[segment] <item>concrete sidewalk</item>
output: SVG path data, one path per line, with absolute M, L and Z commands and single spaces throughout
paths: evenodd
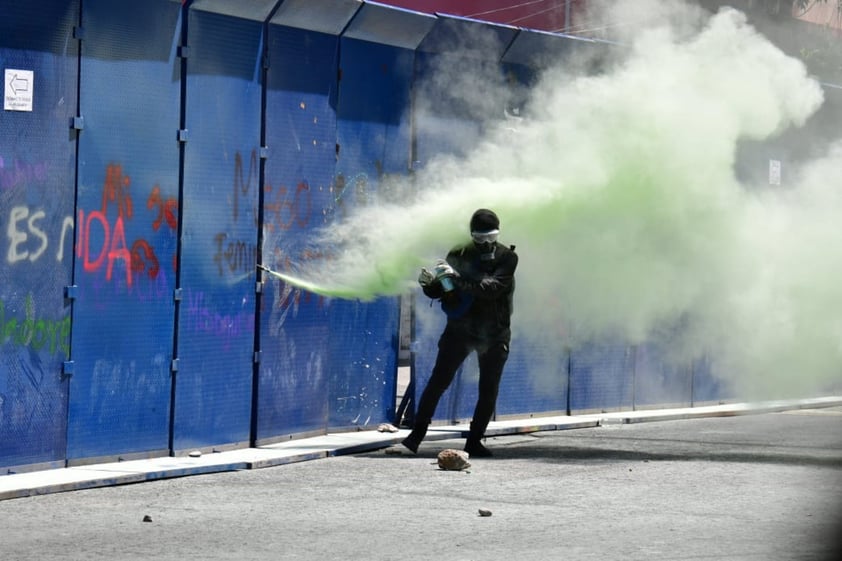
M 353 454 L 387 448 L 398 443 L 408 434 L 408 429 L 385 433 L 372 430 L 330 434 L 255 448 L 226 451 L 196 456 L 165 457 L 81 466 L 0 476 L 0 500 L 194 475 L 270 467 L 341 455 Z M 542 417 L 491 422 L 486 433 L 488 437 L 603 426 L 607 424 L 623 424 L 711 417 L 721 417 L 842 406 L 842 395 L 820 398 L 732 404 L 686 408 L 616 412 L 569 416 Z M 466 436 L 466 425 L 433 425 L 428 432 L 427 441 L 458 439 Z

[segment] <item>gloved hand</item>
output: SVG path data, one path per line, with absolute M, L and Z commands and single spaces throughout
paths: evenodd
M 485 276 L 480 280 L 479 285 L 480 289 L 485 290 L 491 290 L 496 288 L 500 284 L 498 280 L 494 278 L 489 276 Z
M 429 271 L 425 268 L 422 268 L 418 278 L 418 283 L 423 287 L 428 286 L 434 282 L 435 276 Z
M 441 281 L 441 279 L 448 277 L 455 277 L 459 276 L 457 272 L 452 268 L 452 266 L 442 259 L 441 259 L 436 262 L 435 268 L 434 266 L 435 279 Z
M 454 278 L 459 276 L 457 272 L 444 260 L 440 258 L 437 262 L 434 268 L 435 278 L 441 285 L 444 292 L 449 292 L 453 290 L 455 286 L 453 280 Z

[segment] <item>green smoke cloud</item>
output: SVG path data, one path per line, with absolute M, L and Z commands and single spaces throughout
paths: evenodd
M 572 61 L 543 75 L 520 119 L 501 123 L 460 159 L 441 157 L 426 164 L 405 201 L 362 208 L 324 233 L 324 240 L 344 248 L 342 253 L 316 271 L 301 271 L 308 278 L 321 280 L 325 291 L 366 299 L 407 292 L 419 269 L 468 237 L 467 221 L 477 207 L 493 208 L 501 217 L 501 242 L 516 243 L 520 257 L 515 329 L 528 340 L 558 339 L 558 346 L 611 333 L 634 343 L 668 336 L 679 358 L 713 355 L 720 371 L 735 374 L 742 387 L 763 395 L 784 395 L 836 381 L 842 357 L 842 286 L 842 229 L 834 226 L 842 208 L 839 191 L 829 182 L 842 161 L 842 149 L 832 148 L 824 158 L 804 168 L 786 192 L 739 184 L 734 171 L 738 144 L 745 139 L 762 140 L 803 124 L 823 102 L 821 87 L 797 60 L 788 57 L 746 23 L 743 14 L 727 8 L 704 22 L 671 4 L 670 18 L 644 28 L 617 52 L 619 58 L 598 77 L 576 74 Z

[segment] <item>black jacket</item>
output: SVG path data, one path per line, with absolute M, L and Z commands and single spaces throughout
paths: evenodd
M 454 281 L 455 289 L 445 293 L 440 282 L 435 282 L 423 287 L 424 292 L 429 298 L 441 299 L 443 309 L 448 317 L 448 329 L 456 329 L 471 337 L 506 341 L 510 339 L 510 318 L 513 311 L 513 295 L 515 287 L 514 275 L 518 262 L 518 257 L 514 250 L 497 242 L 493 260 L 483 260 L 480 252 L 472 243 L 455 248 L 448 253 L 446 260 L 459 275 Z

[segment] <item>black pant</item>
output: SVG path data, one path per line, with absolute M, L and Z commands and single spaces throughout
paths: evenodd
M 471 352 L 477 351 L 479 369 L 479 378 L 478 397 L 472 419 L 469 440 L 478 440 L 482 438 L 494 412 L 502 373 L 509 353 L 509 340 L 489 340 L 473 338 L 455 329 L 445 328 L 438 342 L 438 355 L 429 380 L 420 398 L 416 412 L 413 433 L 418 439 L 423 438 L 441 397 L 450 385 L 458 369 Z

